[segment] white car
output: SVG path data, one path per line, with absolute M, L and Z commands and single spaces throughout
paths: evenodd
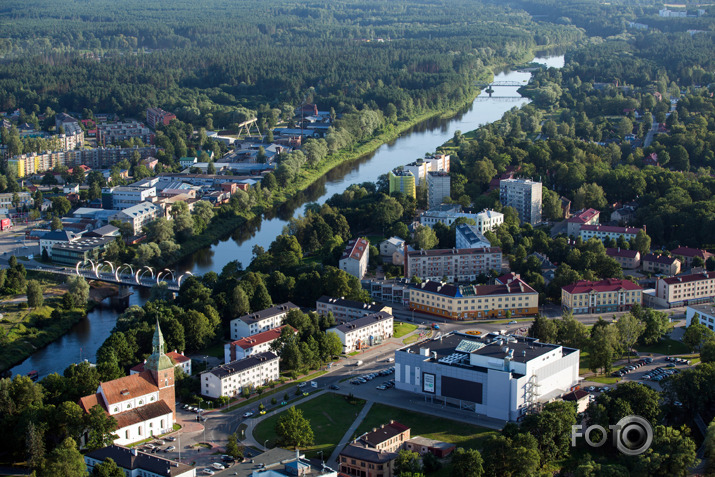
M 251 411 L 247 411 L 249 412 L 245 412 L 243 415 L 244 418 L 248 418 L 254 415 L 255 414 Z
M 201 472 L 203 475 L 207 475 L 210 476 L 215 474 L 215 473 L 212 469 L 208 468 L 206 468 L 201 471 Z
M 224 470 L 225 468 L 226 467 L 222 464 L 220 463 L 213 463 L 212 466 L 214 469 L 219 470 Z

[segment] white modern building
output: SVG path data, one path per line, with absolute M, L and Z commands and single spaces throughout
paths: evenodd
M 602 241 L 611 238 L 615 240 L 622 236 L 627 242 L 635 238 L 639 232 L 644 229 L 631 227 L 609 226 L 595 224 L 597 225 L 582 225 L 579 232 L 579 235 L 584 242 L 592 238 L 596 238 Z
M 224 345 L 224 363 L 227 364 L 234 361 L 243 359 L 251 356 L 269 351 L 272 343 L 281 336 L 282 331 L 286 326 L 292 329 L 289 325 L 283 325 L 267 331 L 233 341 Z
M 156 187 L 150 187 L 122 186 L 104 188 L 102 192 L 103 196 L 103 204 L 106 208 L 110 208 L 116 210 L 123 210 L 149 200 L 153 197 L 157 197 Z
M 468 224 L 461 224 L 456 227 L 456 249 L 483 248 L 491 248 L 491 243 L 482 234 L 476 226 Z
M 119 212 L 110 218 L 110 220 L 117 220 L 123 223 L 128 223 L 132 228 L 134 236 L 142 233 L 143 226 L 163 216 L 164 213 L 162 207 L 150 202 L 144 202 L 125 209 Z
M 709 328 L 711 330 L 715 331 L 715 305 L 711 304 L 704 304 L 700 305 L 686 306 L 686 327 L 689 326 L 694 322 L 698 322 Z
M 520 220 L 533 225 L 541 222 L 542 208 L 542 183 L 533 181 L 528 179 L 505 179 L 500 181 L 500 200 L 503 206 L 510 206 L 517 210 Z
M 451 191 L 450 184 L 451 186 L 450 176 L 448 172 L 440 171 L 431 171 L 427 173 L 427 187 L 428 205 L 430 209 L 438 206 L 444 202 L 444 200 L 450 197 Z
M 412 173 L 416 181 L 416 185 L 425 185 L 425 181 L 427 180 L 427 174 L 432 171 L 435 172 L 450 172 L 450 155 L 440 154 L 434 154 L 417 160 L 404 166 L 404 170 Z
M 290 310 L 299 309 L 297 306 L 290 302 L 286 302 L 260 311 L 242 316 L 230 321 L 230 335 L 232 340 L 239 340 L 242 338 L 252 336 L 278 327 L 282 325 L 284 319 Z
M 385 257 L 391 257 L 395 251 L 399 249 L 404 248 L 405 240 L 397 236 L 393 236 L 379 243 L 380 256 Z
M 378 312 L 328 329 L 326 332 L 331 333 L 335 333 L 340 339 L 343 345 L 343 352 L 347 353 L 380 343 L 392 336 L 394 332 L 393 323 L 393 315 L 385 312 Z
M 478 213 L 462 212 L 461 206 L 457 204 L 444 204 L 434 209 L 431 209 L 422 213 L 420 217 L 420 224 L 433 227 L 438 223 L 450 226 L 459 218 L 473 219 L 480 233 L 493 230 L 498 226 L 502 224 L 504 220 L 504 214 L 492 210 L 486 209 Z
M 367 271 L 369 258 L 369 241 L 365 238 L 358 238 L 349 241 L 341 258 L 339 261 L 339 268 L 344 271 L 360 279 L 364 277 Z
M 62 230 L 56 230 L 47 233 L 40 238 L 40 255 L 46 250 L 48 257 L 52 257 L 53 246 L 57 244 L 64 244 L 72 242 L 78 239 L 80 237 L 70 231 Z
M 454 332 L 435 340 L 424 341 L 395 351 L 395 383 L 397 389 L 414 393 L 435 403 L 448 404 L 499 420 L 514 421 L 529 411 L 538 410 L 542 405 L 571 391 L 579 382 L 579 350 L 552 344 L 541 343 L 532 338 L 488 334 L 482 338 Z
M 201 395 L 211 398 L 218 398 L 223 396 L 232 397 L 240 394 L 244 388 L 253 389 L 279 379 L 279 359 L 277 355 L 271 352 L 265 352 L 219 366 L 209 371 L 201 373 Z

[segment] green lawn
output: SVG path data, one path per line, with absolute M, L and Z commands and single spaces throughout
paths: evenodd
M 394 338 L 400 338 L 408 334 L 417 329 L 417 325 L 413 324 L 410 324 L 402 322 L 394 322 Z
M 315 457 L 319 455 L 318 451 L 323 451 L 324 458 L 328 458 L 364 405 L 363 400 L 357 405 L 350 405 L 343 396 L 331 393 L 326 393 L 296 407 L 303 411 L 303 415 L 310 421 L 315 437 L 314 445 L 305 449 L 307 457 Z M 262 443 L 268 440 L 268 447 L 276 446 L 275 426 L 281 415 L 280 413 L 261 421 L 253 431 L 254 439 L 258 442 Z
M 466 424 L 448 419 L 438 418 L 420 413 L 376 403 L 372 407 L 365 419 L 358 428 L 355 437 L 394 420 L 411 428 L 411 436 L 420 436 L 455 444 L 460 447 L 480 449 L 483 439 L 497 432 L 489 429 Z
M 636 345 L 635 348 L 638 352 L 647 353 L 668 354 L 666 355 L 681 354 L 688 354 L 691 350 L 682 342 L 668 338 L 662 338 L 659 342 L 652 345 Z

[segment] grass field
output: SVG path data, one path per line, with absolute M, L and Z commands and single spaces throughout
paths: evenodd
M 324 458 L 328 458 L 364 405 L 363 400 L 357 405 L 350 405 L 343 396 L 331 393 L 326 393 L 296 407 L 303 411 L 303 416 L 310 421 L 315 437 L 314 444 L 305 450 L 308 457 L 317 457 L 322 450 Z M 254 430 L 253 434 L 256 441 L 262 443 L 268 440 L 268 447 L 275 447 L 277 437 L 274 429 L 282 413 L 280 413 L 264 420 L 258 424 Z
M 395 322 L 394 327 L 394 338 L 400 338 L 408 334 L 417 329 L 417 325 L 400 322 Z
M 638 352 L 647 353 L 665 354 L 669 355 L 678 354 L 687 354 L 692 351 L 682 342 L 668 338 L 662 338 L 659 342 L 652 345 L 638 345 L 634 347 Z
M 374 404 L 356 432 L 356 436 L 394 420 L 411 428 L 411 436 L 420 436 L 455 444 L 459 447 L 479 449 L 483 440 L 497 431 L 446 419 L 442 419 L 416 412 L 380 404 Z

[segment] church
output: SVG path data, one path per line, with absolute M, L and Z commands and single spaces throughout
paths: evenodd
M 97 393 L 81 398 L 79 404 L 85 412 L 98 405 L 109 415 L 117 419 L 118 427 L 115 434 L 119 437 L 113 442 L 118 445 L 126 445 L 143 440 L 155 435 L 159 435 L 172 431 L 175 420 L 174 364 L 164 352 L 164 339 L 157 321 L 152 343 L 152 354 L 147 358 L 143 372 L 100 384 Z

